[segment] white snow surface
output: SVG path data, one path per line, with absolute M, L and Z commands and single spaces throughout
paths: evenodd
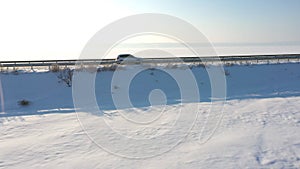
M 122 88 L 110 86 L 112 71 L 97 72 L 96 81 L 96 93 L 98 105 L 103 109 L 104 114 L 94 114 L 79 111 L 75 113 L 72 97 L 72 88 L 57 79 L 59 73 L 45 72 L 0 73 L 4 102 L 1 106 L 0 121 L 0 168 L 152 168 L 279 168 L 300 168 L 300 64 L 296 63 L 280 64 L 242 65 L 225 66 L 227 85 L 227 93 L 228 99 L 224 105 L 223 114 L 219 112 L 210 112 L 210 86 L 208 78 L 203 67 L 193 67 L 192 70 L 195 74 L 202 100 L 180 104 L 176 85 L 171 85 L 174 81 L 164 73 L 157 70 L 148 70 L 138 76 L 132 83 L 133 87 L 130 96 L 135 108 L 123 108 L 117 111 L 110 96 Z M 163 107 L 164 113 L 160 114 L 162 110 L 162 105 L 149 106 L 148 96 L 150 90 L 160 88 L 167 95 L 167 105 Z M 118 137 L 123 135 L 138 140 L 137 142 L 120 142 Z M 178 140 L 178 144 L 165 153 L 155 154 L 163 150 Z M 23 99 L 30 101 L 29 106 L 20 106 L 17 102 Z M 155 137 L 166 136 L 164 140 L 155 145 Z M 179 121 L 184 127 L 174 130 L 174 123 Z M 198 111 L 198 117 L 194 119 L 194 110 Z M 184 131 L 185 126 L 191 126 L 191 130 Z M 176 66 L 173 71 L 184 71 Z M 145 155 L 154 154 L 148 158 L 140 158 Z M 134 119 L 135 123 L 126 119 Z M 210 116 L 211 120 L 204 122 Z M 179 114 L 183 117 L 178 120 Z M 146 141 L 138 141 L 144 138 Z

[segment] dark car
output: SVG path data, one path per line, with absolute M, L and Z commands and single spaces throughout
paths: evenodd
M 138 58 L 130 54 L 122 54 L 118 55 L 118 56 L 116 60 L 118 64 L 123 63 L 139 64 L 141 60 L 141 58 Z

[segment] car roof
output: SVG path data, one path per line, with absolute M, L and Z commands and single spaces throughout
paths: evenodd
M 118 57 L 135 57 L 133 55 L 129 54 L 122 54 L 118 55 Z

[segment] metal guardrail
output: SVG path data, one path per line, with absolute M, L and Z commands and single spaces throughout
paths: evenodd
M 263 61 L 276 61 L 285 60 L 289 61 L 292 60 L 296 60 L 300 61 L 300 54 L 282 54 L 278 55 L 252 55 L 230 56 L 220 56 L 198 57 L 191 57 L 169 58 L 144 58 L 139 61 L 145 63 L 167 63 L 186 62 L 188 63 L 199 62 L 203 63 L 208 62 L 219 62 L 219 61 L 223 62 L 256 61 L 256 62 Z M 14 67 L 38 67 L 47 66 L 49 67 L 53 65 L 66 66 L 73 66 L 79 63 L 79 64 L 106 65 L 119 63 L 114 59 L 82 59 L 80 60 L 46 60 L 24 61 L 0 61 L 0 68 L 7 67 L 5 68 Z
M 46 66 L 44 67 L 56 65 L 63 66 L 70 66 L 74 65 L 79 62 L 79 63 L 86 64 L 101 64 L 105 65 L 106 64 L 111 64 L 115 63 L 115 59 L 107 59 L 103 60 L 91 59 L 86 59 L 82 60 L 44 60 L 26 61 L 0 61 L 0 67 L 37 67 Z

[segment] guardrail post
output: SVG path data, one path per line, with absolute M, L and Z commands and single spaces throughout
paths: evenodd
M 33 65 L 29 62 L 30 67 L 31 65 L 31 70 L 33 70 Z

